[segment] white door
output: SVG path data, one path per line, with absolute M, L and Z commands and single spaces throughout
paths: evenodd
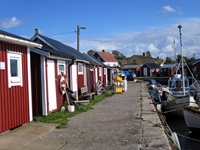
M 74 95 L 77 99 L 78 97 L 78 92 L 77 87 L 78 87 L 77 83 L 78 85 L 77 80 L 77 63 L 76 62 L 72 65 L 71 76 L 71 82 L 72 80 L 70 87 L 71 85 L 70 89 L 71 88 L 73 92 L 74 90 Z
M 97 83 L 98 79 L 98 75 L 97 66 L 95 69 L 95 85 Z
M 144 77 L 145 76 L 147 76 L 147 68 L 143 68 Z
M 57 106 L 56 93 L 55 77 L 55 70 L 54 61 L 52 60 L 47 60 L 47 70 L 48 80 L 47 78 L 48 82 L 48 93 L 49 107 L 49 111 L 51 111 L 57 109 Z

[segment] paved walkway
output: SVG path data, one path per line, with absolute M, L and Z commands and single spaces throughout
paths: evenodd
M 55 125 L 35 123 L 29 123 L 17 129 L 4 133 L 0 135 L 0 149 L 7 150 L 17 149 L 42 150 L 88 150 L 92 149 L 97 150 L 146 150 L 144 149 L 166 150 L 171 149 L 169 145 L 167 137 L 164 133 L 163 129 L 160 125 L 160 121 L 152 104 L 144 84 L 140 83 L 128 83 L 128 91 L 122 94 L 114 95 L 95 105 L 88 111 L 72 117 L 68 123 L 68 127 L 63 129 L 55 129 Z

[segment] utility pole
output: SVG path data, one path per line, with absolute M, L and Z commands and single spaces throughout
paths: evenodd
M 77 29 L 77 51 L 81 50 L 80 49 L 80 29 L 86 29 L 86 27 L 80 27 L 78 24 Z

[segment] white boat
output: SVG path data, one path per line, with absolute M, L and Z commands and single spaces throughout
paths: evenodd
M 169 91 L 168 99 L 166 101 L 162 101 L 161 105 L 162 109 L 162 113 L 172 113 L 178 116 L 183 117 L 183 108 L 189 105 L 190 103 L 190 96 L 186 95 L 187 96 L 180 96 L 178 97 L 170 92 Z
M 194 99 L 196 103 L 196 105 L 190 106 L 184 108 L 183 111 L 185 122 L 187 126 L 191 132 L 197 134 L 195 133 L 200 133 L 200 108 L 199 110 L 200 106 L 200 91 L 197 91 L 195 95 L 194 94 Z
M 199 108 L 191 107 L 186 107 L 186 109 L 185 107 L 183 111 L 185 122 L 187 126 L 192 133 L 200 133 L 200 112 Z
M 171 78 L 169 78 L 168 83 L 168 85 L 169 91 L 178 97 L 181 97 L 189 94 L 190 88 L 189 83 L 189 79 L 185 77 L 181 77 L 183 76 L 180 74 L 176 74 Z M 184 85 L 183 83 L 184 81 Z
M 181 32 L 181 27 L 183 27 L 179 25 L 178 28 L 179 28 L 180 36 L 181 60 L 181 64 L 178 65 L 176 69 L 177 72 L 179 71 L 180 65 L 181 67 L 181 71 L 180 69 L 181 74 L 178 74 L 176 73 L 172 78 L 169 78 L 168 83 L 168 89 L 165 89 L 165 91 L 163 91 L 163 97 L 162 95 L 163 100 L 161 104 L 163 113 L 173 112 L 174 113 L 183 117 L 183 108 L 189 105 L 190 103 L 190 98 L 189 91 L 190 89 L 189 84 L 189 80 L 185 77 L 183 53 L 182 49 Z

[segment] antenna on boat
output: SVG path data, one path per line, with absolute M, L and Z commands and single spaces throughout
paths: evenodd
M 181 30 L 182 26 L 180 25 L 177 27 L 179 28 L 180 38 L 180 43 L 181 57 L 182 68 L 182 72 L 183 86 L 183 92 L 185 96 L 185 84 L 184 71 L 183 57 L 182 43 L 181 35 L 182 36 Z

